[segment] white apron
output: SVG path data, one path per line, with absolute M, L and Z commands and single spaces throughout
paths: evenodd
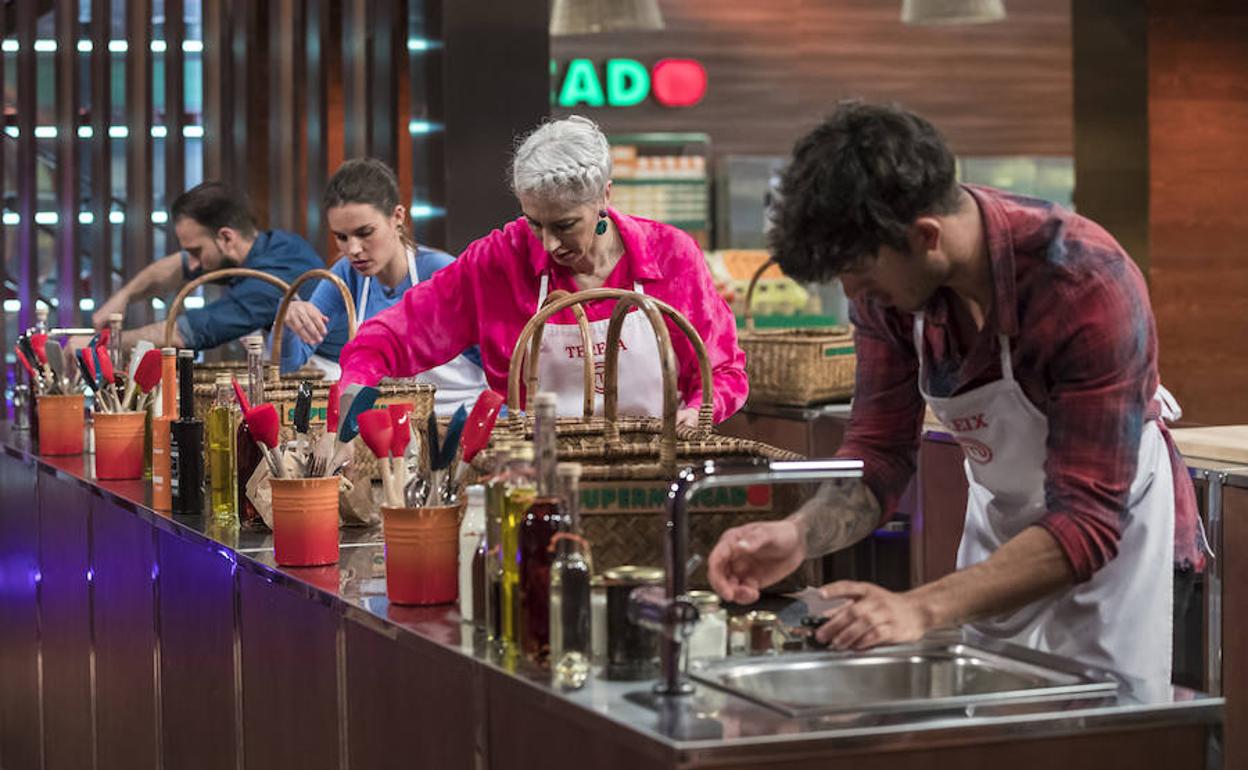
M 619 379 L 618 414 L 636 416 L 661 416 L 663 408 L 662 371 L 657 342 L 651 324 L 639 310 L 634 309 L 625 316 L 621 329 L 618 373 Z M 541 390 L 557 394 L 557 415 L 573 417 L 583 416 L 584 399 L 584 354 L 583 346 L 578 324 L 557 324 L 548 322 L 544 327 L 539 361 L 538 378 Z M 609 319 L 589 322 L 593 351 L 595 378 L 595 415 L 603 412 L 605 342 Z M 541 281 L 537 307 L 541 308 L 548 294 L 549 274 L 543 274 Z M 635 282 L 634 291 L 644 294 L 641 284 Z
M 981 633 L 1149 681 L 1168 683 L 1171 675 L 1174 494 L 1170 456 L 1157 420 L 1149 419 L 1142 428 L 1136 474 L 1131 484 L 1116 557 L 1093 575 L 1089 581 L 1031 603 L 1015 611 L 969 624 Z M 1028 399 L 1013 375 L 1009 337 L 1000 337 L 1002 379 L 949 398 L 934 397 L 924 391 L 923 314 L 917 313 L 913 332 L 920 362 L 919 384 L 923 397 L 943 425 L 963 447 L 969 488 L 966 518 L 957 561 L 959 570 L 985 560 L 1007 541 L 1045 516 L 1045 468 L 1048 419 Z M 1158 388 L 1164 416 L 1171 419 L 1169 394 Z
M 434 412 L 440 416 L 451 416 L 461 404 L 471 409 L 476 399 L 487 385 L 482 368 L 461 355 L 446 364 L 431 369 L 416 376 L 414 381 L 431 383 L 436 387 Z M 326 371 L 326 380 L 333 381 L 341 378 L 341 369 L 338 362 L 313 354 L 308 363 Z M 362 284 L 358 295 L 353 298 L 360 318 L 358 322 L 363 323 L 371 284 L 371 276 L 366 276 Z M 416 265 L 415 253 L 409 249 L 407 253 L 409 278 L 412 286 L 416 286 L 420 281 Z

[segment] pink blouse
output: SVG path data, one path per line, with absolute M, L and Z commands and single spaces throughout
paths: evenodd
M 408 291 L 396 305 L 367 320 L 341 353 L 342 384 L 374 384 L 384 377 L 409 377 L 447 362 L 467 348 L 478 344 L 489 387 L 505 394 L 509 362 L 520 331 L 536 311 L 542 273 L 550 272 L 550 290 L 577 291 L 571 270 L 552 262 L 524 219 L 520 218 L 470 244 L 458 259 Z M 738 347 L 734 315 L 717 292 L 699 247 L 687 234 L 675 227 L 609 210 L 624 243 L 624 254 L 606 281 L 604 287 L 631 289 L 635 280 L 641 283 L 646 294 L 661 299 L 684 314 L 705 340 L 712 370 L 715 421 L 719 423 L 740 409 L 748 394 L 744 352 Z M 667 321 L 679 367 L 679 388 L 685 407 L 701 406 L 701 386 L 693 347 L 671 321 Z M 586 306 L 589 321 L 608 319 L 615 301 L 607 300 Z M 575 323 L 567 309 L 551 319 L 557 323 Z

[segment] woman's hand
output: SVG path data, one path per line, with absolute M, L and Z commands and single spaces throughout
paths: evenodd
M 726 530 L 708 558 L 708 574 L 712 588 L 724 599 L 740 604 L 749 604 L 758 600 L 761 589 L 779 581 L 797 569 L 805 557 L 806 551 L 802 533 L 797 523 L 791 519 L 753 523 Z
M 294 300 L 289 304 L 285 320 L 285 326 L 292 331 L 304 342 L 312 346 L 318 346 L 324 339 L 328 330 L 328 317 L 324 316 L 318 308 L 310 302 L 301 300 Z
M 695 408 L 682 408 L 677 411 L 676 418 L 676 422 L 677 426 L 696 428 L 698 425 L 699 409 Z

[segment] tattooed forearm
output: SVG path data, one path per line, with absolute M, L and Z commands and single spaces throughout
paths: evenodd
M 858 480 L 822 483 L 817 493 L 789 518 L 795 519 L 804 532 L 807 558 L 817 557 L 843 549 L 865 538 L 878 526 L 881 518 L 880 505 L 867 485 Z

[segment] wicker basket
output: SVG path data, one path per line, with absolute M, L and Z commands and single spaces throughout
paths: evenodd
M 846 400 L 853 395 L 856 370 L 856 360 L 852 333 L 849 328 L 756 330 L 751 306 L 754 291 L 760 278 L 774 260 L 769 260 L 753 275 L 745 299 L 745 329 L 739 333 L 739 344 L 746 354 L 751 401 L 803 406 L 826 401 Z
M 290 304 L 303 284 L 317 278 L 328 280 L 340 291 L 348 316 L 348 339 L 353 338 L 357 329 L 355 304 L 345 283 L 330 271 L 322 269 L 308 270 L 289 285 L 268 273 L 242 268 L 228 268 L 197 278 L 182 289 L 175 299 L 166 322 L 166 345 L 171 344 L 173 328 L 186 296 L 205 281 L 235 276 L 259 278 L 281 288 L 284 294 L 275 316 L 271 337 L 270 363 L 266 365 L 266 399 L 276 405 L 281 421 L 283 440 L 290 440 L 294 436 L 293 417 L 298 381 L 309 381 L 313 390 L 311 426 L 324 425 L 330 384 L 323 379 L 324 372 L 313 367 L 305 367 L 296 372 L 279 376 L 284 320 Z M 380 392 L 376 403 L 377 407 L 398 403 L 412 403 L 414 419 L 424 420 L 433 408 L 435 388 L 432 384 L 401 380 L 386 382 L 378 386 Z M 353 466 L 358 477 L 378 478 L 377 460 L 359 438 L 354 443 Z M 202 382 L 198 376 L 194 391 L 196 416 L 204 420 L 215 395 L 215 386 L 212 381 Z M 223 362 L 204 366 L 214 375 L 222 370 L 233 374 L 246 373 L 246 363 Z
M 762 443 L 717 435 L 712 430 L 713 389 L 709 362 L 701 336 L 678 311 L 654 297 L 617 289 L 597 289 L 570 294 L 554 294 L 521 331 L 509 369 L 507 424 L 496 434 L 527 439 L 532 437 L 532 420 L 521 412 L 520 381 L 524 374 L 527 394 L 537 392 L 536 371 L 543 325 L 554 313 L 600 299 L 618 300 L 608 326 L 604 380 L 604 415 L 593 417 L 593 377 L 586 377 L 585 414 L 579 418 L 562 418 L 557 421 L 559 459 L 583 463 L 581 522 L 585 536 L 592 543 L 596 570 L 627 564 L 662 566 L 666 493 L 679 468 L 697 460 L 754 457 L 795 460 L 800 456 Z M 625 314 L 635 306 L 646 316 L 658 339 L 663 373 L 664 410 L 663 419 L 618 417 L 618 342 Z M 691 506 L 691 551 L 706 556 L 725 529 L 753 521 L 775 519 L 795 509 L 806 490 L 793 486 L 729 488 L 696 498 Z M 696 429 L 675 425 L 679 403 L 675 357 L 664 315 L 688 337 L 698 358 L 703 400 Z M 818 579 L 809 562 L 783 587 Z M 705 585 L 706 578 L 704 566 L 691 575 L 692 583 Z M 583 343 L 591 350 L 588 326 L 580 323 Z

